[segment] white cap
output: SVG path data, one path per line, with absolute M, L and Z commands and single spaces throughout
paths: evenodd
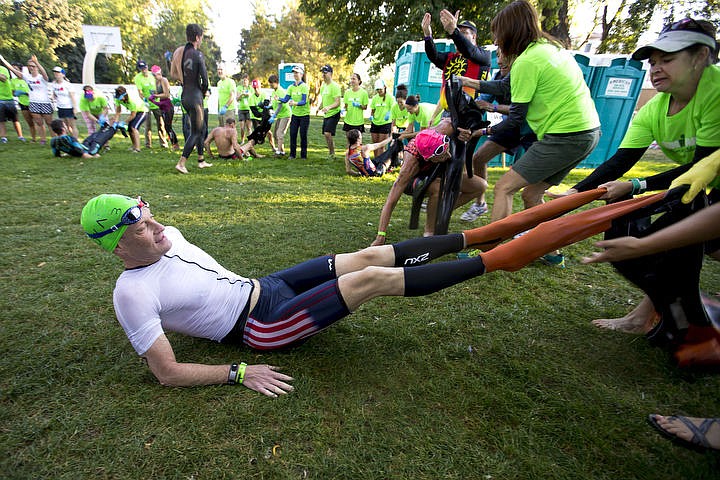
M 632 55 L 633 60 L 643 60 L 649 58 L 654 50 L 659 50 L 665 52 L 671 53 L 679 51 L 696 44 L 706 45 L 713 51 L 717 49 L 717 44 L 714 38 L 707 34 L 688 30 L 673 30 L 661 33 L 657 40 L 650 44 L 642 47 L 635 51 Z
M 53 72 L 64 73 L 64 71 L 61 67 L 57 66 L 55 66 L 52 70 Z
M 386 88 L 385 82 L 381 79 L 379 79 L 375 81 L 374 88 L 376 90 L 381 90 Z

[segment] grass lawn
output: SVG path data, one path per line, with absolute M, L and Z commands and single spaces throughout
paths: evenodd
M 158 479 L 686 479 L 715 478 L 720 467 L 717 453 L 698 454 L 666 441 L 644 422 L 649 412 L 720 416 L 720 377 L 708 373 L 679 371 L 665 352 L 649 346 L 643 338 L 596 329 L 591 319 L 624 315 L 642 296 L 607 265 L 581 265 L 579 259 L 593 250 L 591 239 L 564 249 L 569 267 L 565 270 L 533 264 L 516 273 L 497 272 L 423 298 L 379 298 L 296 349 L 264 354 L 170 334 L 179 361 L 214 363 L 248 362 L 278 364 L 295 377 L 295 392 L 274 401 L 242 387 L 169 388 L 160 386 L 132 349 L 114 315 L 111 295 L 122 263 L 84 238 L 78 219 L 85 201 L 99 193 L 143 194 L 161 223 L 179 226 L 187 238 L 245 277 L 259 276 L 321 254 L 362 249 L 373 240 L 379 213 L 394 176 L 372 179 L 346 178 L 342 160 L 328 160 L 318 118 L 312 121 L 308 161 L 267 158 L 244 161 L 214 160 L 215 167 L 199 171 L 191 157 L 188 176 L 174 172 L 178 154 L 157 149 L 130 154 L 128 140 L 118 136 L 100 159 L 52 158 L 49 147 L 20 143 L 11 135 L 9 144 L 0 145 L 0 178 L 7 201 L 1 220 L 0 281 L 0 477 L 11 479 Z M 410 200 L 401 200 L 387 235 L 391 242 L 419 235 L 407 229 Z M 710 292 L 720 291 L 720 265 L 706 260 L 701 287 Z M 632 173 L 646 175 L 669 167 L 651 151 Z M 576 169 L 566 180 L 568 187 L 590 172 Z M 457 213 L 450 224 L 450 232 L 464 229 Z M 490 169 L 491 186 L 505 170 Z M 345 146 L 344 136 L 337 136 L 340 152 Z

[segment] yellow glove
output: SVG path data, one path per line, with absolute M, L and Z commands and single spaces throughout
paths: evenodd
M 691 202 L 699 192 L 707 187 L 720 173 L 720 148 L 710 155 L 699 161 L 689 170 L 675 179 L 670 186 L 670 189 L 683 185 L 690 185 L 689 189 L 682 198 L 682 202 L 687 204 Z

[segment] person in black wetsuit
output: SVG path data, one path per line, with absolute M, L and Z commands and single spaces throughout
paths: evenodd
M 172 61 L 171 73 L 174 78 L 181 80 L 183 87 L 181 100 L 182 104 L 190 119 L 190 136 L 186 142 L 182 154 L 175 168 L 183 174 L 187 174 L 186 161 L 193 149 L 197 148 L 198 156 L 198 168 L 205 168 L 213 165 L 204 161 L 204 117 L 203 100 L 209 87 L 207 72 L 203 54 L 197 49 L 202 42 L 203 30 L 198 24 L 187 24 L 186 31 L 187 44 L 175 50 Z

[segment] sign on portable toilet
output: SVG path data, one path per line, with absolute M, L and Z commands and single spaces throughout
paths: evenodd
M 633 115 L 635 107 L 641 91 L 645 73 L 642 63 L 631 59 L 620 57 L 611 60 L 608 66 L 596 66 L 592 76 L 590 90 L 600 119 L 602 135 L 596 148 L 578 167 L 583 168 L 595 168 L 611 157 L 617 150 L 627 130 Z
M 279 83 L 282 88 L 286 89 L 295 82 L 293 74 L 292 68 L 296 66 L 300 66 L 304 68 L 304 63 L 279 63 L 278 66 L 278 73 Z

